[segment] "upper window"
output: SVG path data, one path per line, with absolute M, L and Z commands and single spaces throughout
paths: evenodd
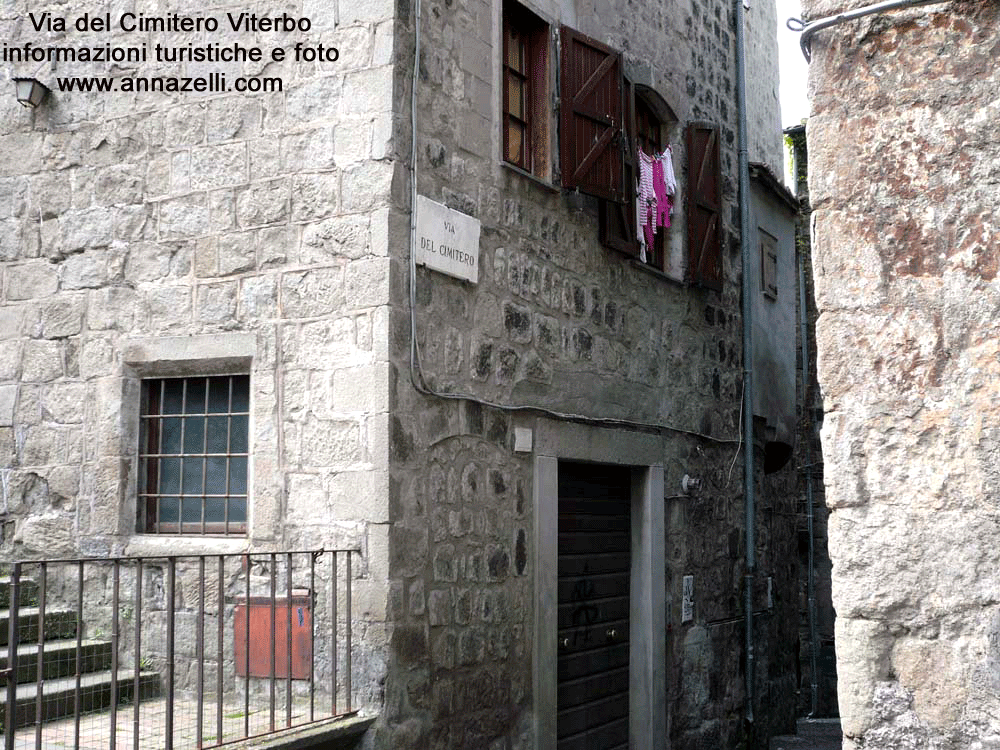
M 140 418 L 138 530 L 147 533 L 193 534 L 246 534 L 249 446 L 249 375 L 149 379 L 142 381 Z
M 546 105 L 548 86 L 548 25 L 518 3 L 506 2 L 503 9 L 503 73 L 502 100 L 503 120 L 502 127 L 503 157 L 505 161 L 535 175 L 547 177 L 549 173 L 549 120 Z

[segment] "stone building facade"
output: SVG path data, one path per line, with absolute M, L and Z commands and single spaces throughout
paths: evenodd
M 998 74 L 989 50 L 1000 27 L 1000 10 L 995 3 L 948 2 L 877 15 L 817 32 L 812 42 L 812 113 L 808 125 L 818 326 L 818 369 L 826 413 L 822 432 L 837 629 L 839 696 L 846 748 L 973 748 L 994 746 L 999 738 L 996 500 L 998 482 L 997 351 L 1000 292 L 997 279 L 996 182 L 1000 160 L 995 132 Z M 812 20 L 864 4 L 813 0 L 802 4 Z
M 367 741 L 377 748 L 549 748 L 580 719 L 559 687 L 577 667 L 576 640 L 598 638 L 619 659 L 589 681 L 618 686 L 606 703 L 628 707 L 605 721 L 636 747 L 764 747 L 769 735 L 789 730 L 796 704 L 797 619 L 794 461 L 765 475 L 766 443 L 756 444 L 757 540 L 752 720 L 744 684 L 744 501 L 739 460 L 742 368 L 733 7 L 722 0 L 648 4 L 426 0 L 420 9 L 419 60 L 414 64 L 416 8 L 408 2 L 258 2 L 258 13 L 311 19 L 309 31 L 232 34 L 229 39 L 290 50 L 285 59 L 233 64 L 186 63 L 179 74 L 282 81 L 269 93 L 54 92 L 37 111 L 0 103 L 0 448 L 3 452 L 3 547 L 6 557 L 144 555 L 357 546 L 355 678 L 365 710 L 381 714 Z M 143 421 L 178 386 L 184 400 L 202 377 L 226 379 L 230 405 L 247 402 L 245 499 L 226 506 L 223 537 L 186 525 L 183 507 L 148 504 Z M 583 71 L 615 70 L 622 99 L 591 121 L 624 127 L 606 138 L 619 153 L 639 128 L 649 144 L 671 144 L 679 186 L 673 224 L 645 262 L 630 255 L 628 212 L 617 213 L 620 194 L 601 180 L 567 190 L 568 100 L 561 89 L 580 59 Z M 781 164 L 773 6 L 760 2 L 747 13 L 750 159 L 777 173 Z M 479 222 L 475 283 L 411 265 L 411 202 L 416 193 Z M 0 10 L 0 32 L 16 44 L 136 44 L 135 36 L 36 30 L 27 15 L 46 9 L 19 0 Z M 60 65 L 43 75 L 111 75 L 115 80 L 170 73 L 150 65 Z M 789 382 L 787 338 L 774 338 L 775 360 L 758 380 L 762 392 Z M 291 50 L 297 43 L 338 48 L 337 62 L 295 61 Z M 579 506 L 609 496 L 609 538 Z M 764 304 L 795 311 L 795 294 L 782 283 Z M 231 4 L 211 2 L 192 15 L 224 16 Z M 144 42 L 178 43 L 153 30 Z

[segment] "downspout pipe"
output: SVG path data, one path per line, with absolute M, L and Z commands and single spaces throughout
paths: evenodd
M 752 304 L 754 297 L 751 281 L 752 253 L 750 218 L 745 53 L 744 9 L 743 0 L 734 0 L 738 145 L 738 166 L 742 271 L 743 393 L 742 411 L 744 466 L 745 533 L 745 579 L 744 583 L 745 645 L 746 721 L 752 725 L 754 718 L 754 666 L 755 662 L 753 628 L 753 592 L 756 569 L 754 453 L 753 404 L 754 385 L 753 370 Z
M 817 31 L 870 15 L 905 8 L 941 3 L 945 0 L 885 0 L 885 1 L 830 16 L 806 23 L 800 19 L 792 18 L 786 22 L 787 27 L 794 32 L 801 32 L 800 41 L 800 47 L 807 62 L 811 62 L 811 39 Z

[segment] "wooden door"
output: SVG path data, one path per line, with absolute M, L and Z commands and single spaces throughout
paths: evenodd
M 557 750 L 627 750 L 629 735 L 629 673 L 630 469 L 615 466 L 559 462 L 558 575 L 558 661 Z

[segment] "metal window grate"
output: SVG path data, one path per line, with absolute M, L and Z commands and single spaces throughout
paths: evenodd
M 246 533 L 249 444 L 249 375 L 238 375 L 149 379 L 142 382 L 140 418 L 140 489 L 138 497 L 138 529 L 147 533 L 190 534 L 242 534 Z

